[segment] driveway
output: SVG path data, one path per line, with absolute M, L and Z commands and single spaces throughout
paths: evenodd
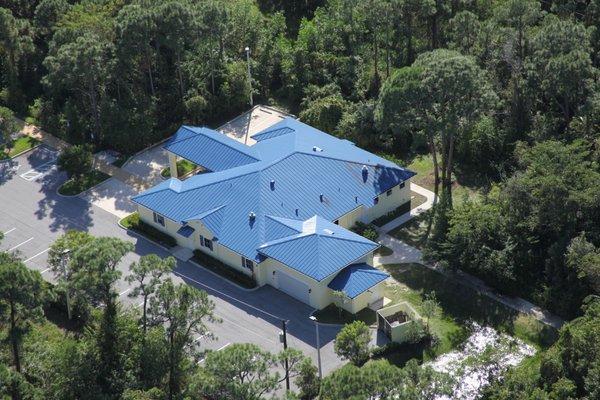
M 163 143 L 160 143 L 135 155 L 125 164 L 123 165 L 122 169 L 128 172 L 138 176 L 148 183 L 151 187 L 163 181 L 160 173 L 168 164 L 168 157 L 166 152 L 163 148 Z
M 134 252 L 127 254 L 119 267 L 125 277 L 129 265 L 143 255 L 153 253 L 163 257 L 170 255 L 167 251 L 151 242 L 117 227 L 118 217 L 81 197 L 62 197 L 56 194 L 57 188 L 67 177 L 54 167 L 56 152 L 44 145 L 4 165 L 0 165 L 0 230 L 6 234 L 0 245 L 0 249 L 19 252 L 26 265 L 41 272 L 44 278 L 50 281 L 55 280 L 47 266 L 47 252 L 54 240 L 70 229 L 84 230 L 96 236 L 113 236 L 132 242 L 135 247 Z M 210 326 L 217 339 L 213 341 L 200 340 L 202 348 L 218 350 L 234 342 L 246 342 L 255 343 L 265 350 L 274 351 L 281 349 L 278 336 L 281 329 L 281 319 L 288 319 L 288 346 L 299 349 L 316 360 L 315 328 L 308 318 L 312 308 L 269 286 L 265 286 L 253 291 L 246 291 L 190 263 L 179 261 L 173 277 L 176 281 L 185 282 L 208 292 L 215 305 L 215 312 L 224 322 Z M 333 341 L 339 327 L 320 326 L 322 362 L 324 372 L 330 372 L 344 363 L 333 352 Z M 139 306 L 139 300 L 127 296 L 132 287 L 122 279 L 116 285 L 121 301 L 134 307 Z

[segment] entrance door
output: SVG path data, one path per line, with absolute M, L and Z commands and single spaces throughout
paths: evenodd
M 303 302 L 310 305 L 309 286 L 303 282 L 281 271 L 277 271 L 278 289 Z

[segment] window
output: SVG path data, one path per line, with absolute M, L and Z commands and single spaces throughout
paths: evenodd
M 379 202 L 379 197 L 375 197 L 373 201 L 374 205 L 377 205 Z
M 399 188 L 404 188 L 405 186 L 405 182 L 401 182 L 403 183 L 400 183 Z
M 251 260 L 244 257 L 242 257 L 242 266 L 252 271 L 253 271 L 254 267 L 254 262 Z
M 165 225 L 165 221 L 163 216 L 155 212 L 153 214 L 153 218 L 154 222 L 164 227 Z
M 388 196 L 392 195 L 392 191 L 394 190 L 390 189 L 386 192 L 387 197 Z
M 200 245 L 209 249 L 212 251 L 213 249 L 213 244 L 212 240 L 206 238 L 201 235 L 199 235 L 199 237 Z

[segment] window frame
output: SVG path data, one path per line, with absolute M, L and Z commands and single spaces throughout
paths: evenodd
M 153 219 L 154 223 L 162 226 L 165 227 L 165 217 L 162 215 L 156 212 L 153 212 Z
M 255 265 L 254 261 L 242 256 L 242 267 L 251 270 L 249 271 L 254 271 L 254 267 Z

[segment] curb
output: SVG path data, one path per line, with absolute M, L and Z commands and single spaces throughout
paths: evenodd
M 260 286 L 251 289 L 245 288 L 231 281 L 199 264 L 191 259 L 186 261 L 200 268 L 218 278 L 234 286 L 239 289 L 247 292 L 251 292 L 260 289 Z M 117 223 L 119 227 L 130 233 L 131 233 L 137 237 L 144 239 L 150 242 L 166 251 L 170 253 L 171 249 L 139 233 L 125 227 L 121 223 L 122 217 Z
M 34 150 L 44 143 L 41 141 L 39 141 L 38 144 L 15 155 L 7 158 L 3 160 L 0 160 L 0 161 L 11 160 L 15 158 L 25 154 Z
M 79 197 L 85 194 L 100 185 L 103 184 L 109 180 L 115 178 L 109 174 L 109 178 L 108 178 L 89 188 L 77 194 L 73 195 L 65 195 L 61 194 L 58 192 L 59 188 L 63 186 L 67 181 L 64 182 L 55 191 L 58 196 L 65 198 L 70 198 Z

